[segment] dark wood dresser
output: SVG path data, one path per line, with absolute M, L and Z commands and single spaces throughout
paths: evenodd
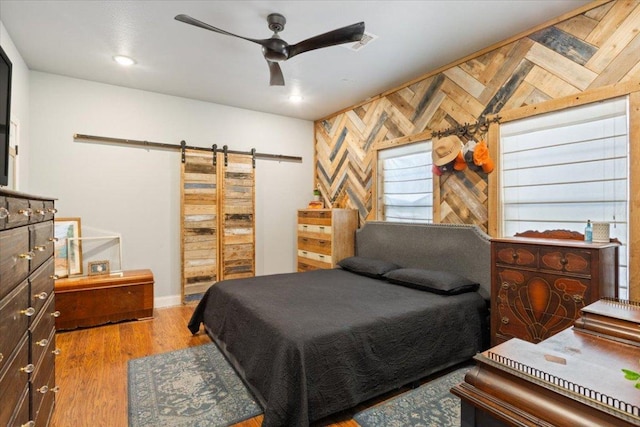
M 574 327 L 567 329 L 536 345 L 516 338 L 475 356 L 476 366 L 467 373 L 463 382 L 452 388 L 451 392 L 461 398 L 461 427 L 540 426 L 560 426 L 619 427 L 640 426 L 640 333 L 640 303 L 604 299 L 585 307 Z
M 39 197 L 0 189 L 0 426 L 47 426 L 55 403 L 55 357 L 59 352 L 55 346 L 55 318 L 60 314 L 55 311 L 54 296 L 54 201 L 50 198 Z
M 515 337 L 535 343 L 543 340 L 573 325 L 583 307 L 603 297 L 617 297 L 618 275 L 618 243 L 589 243 L 569 238 L 526 237 L 492 238 L 491 344 L 496 345 Z M 540 236 L 555 235 L 542 232 Z

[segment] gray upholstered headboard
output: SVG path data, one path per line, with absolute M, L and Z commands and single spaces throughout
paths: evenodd
M 369 221 L 356 232 L 356 255 L 394 262 L 402 267 L 449 271 L 481 283 L 480 293 L 488 300 L 490 296 L 491 270 L 490 236 L 483 232 L 478 227 L 471 225 L 443 224 L 415 224 Z

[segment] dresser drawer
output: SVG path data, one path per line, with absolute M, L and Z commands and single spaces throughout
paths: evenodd
M 30 220 L 32 211 L 29 205 L 29 200 L 20 198 L 6 197 L 6 201 L 8 213 L 6 228 L 12 228 L 28 224 Z
M 572 248 L 545 248 L 540 248 L 540 269 L 556 271 L 561 272 L 565 272 L 569 274 L 590 275 L 591 269 L 591 252 Z
M 31 362 L 38 368 L 46 348 L 48 348 L 51 343 L 55 329 L 55 318 L 53 314 L 55 311 L 54 297 L 53 295 L 48 298 L 47 303 L 40 314 L 35 320 L 29 329 L 31 341 Z
M 28 226 L 29 227 L 30 251 L 33 255 L 30 266 L 30 271 L 34 271 L 36 269 L 46 260 L 53 257 L 54 249 L 54 232 L 53 221 L 48 221 Z
M 509 305 L 498 303 L 497 324 L 495 325 L 496 337 L 500 339 L 494 344 L 498 344 L 512 338 L 519 338 L 531 342 L 536 343 L 548 338 L 565 329 L 572 327 L 575 321 L 574 318 L 552 315 L 545 313 L 534 313 L 528 310 L 520 309 Z
M 54 292 L 54 281 L 53 279 L 55 271 L 54 259 L 50 258 L 34 273 L 29 277 L 30 287 L 30 306 L 35 309 L 34 318 L 37 317 L 41 309 L 44 305 L 49 297 Z
M 53 345 L 47 348 L 45 355 L 45 359 L 39 368 L 31 377 L 31 393 L 33 417 L 36 421 L 36 425 L 46 425 L 46 422 L 37 422 L 44 416 L 44 421 L 48 419 L 50 408 L 47 411 L 45 403 L 52 398 L 55 391 L 55 370 L 53 349 Z M 42 414 L 43 409 L 45 409 Z
M 309 258 L 297 257 L 298 272 L 307 271 L 321 269 L 328 269 L 333 268 L 332 264 L 329 262 L 320 261 L 313 259 Z
M 0 284 L 0 299 L 6 295 L 19 283 L 27 277 L 29 270 L 29 259 L 33 254 L 29 252 L 29 236 L 27 227 L 22 227 L 4 231 L 0 234 L 0 270 L 2 277 Z
M 9 426 L 14 427 L 21 427 L 28 426 L 30 421 L 29 400 L 29 390 L 28 383 L 24 383 L 24 390 L 15 411 L 12 419 L 9 424 Z
M 529 246 L 515 244 L 497 243 L 495 246 L 495 251 L 496 263 L 501 264 L 533 268 L 538 268 L 538 250 Z
M 27 315 L 26 311 L 28 307 L 29 300 L 28 291 L 28 281 L 26 280 L 17 287 L 8 295 L 4 299 L 0 300 L 0 336 L 2 339 L 0 341 L 0 370 L 8 363 L 7 360 L 9 355 L 21 339 L 28 328 L 29 317 Z
M 44 221 L 54 220 L 54 215 L 57 211 L 54 207 L 54 202 L 52 201 L 46 200 L 48 201 L 44 201 L 44 211 L 45 209 L 44 217 Z
M 320 253 L 309 251 L 299 249 L 298 252 L 298 257 L 301 258 L 306 258 L 322 262 L 330 263 L 328 264 L 331 265 L 331 256 L 325 255 Z
M 6 362 L 6 369 L 0 369 L 0 426 L 7 425 L 14 414 L 28 380 L 28 375 L 27 370 L 32 370 L 28 359 L 29 355 L 28 336 L 26 333 L 21 339 L 18 346 L 15 350 L 8 358 Z
M 40 200 L 29 200 L 30 215 L 29 219 L 29 223 L 33 224 L 38 223 L 44 221 L 45 214 L 44 205 L 44 201 Z
M 307 251 L 318 253 L 326 255 L 331 255 L 331 250 L 332 248 L 330 236 L 326 239 L 321 239 L 306 237 L 298 237 L 298 248 L 302 250 Z
M 590 281 L 562 275 L 546 274 L 510 269 L 498 269 L 497 274 L 499 281 L 497 296 L 498 302 L 502 301 L 513 306 L 519 306 L 536 313 L 546 313 L 577 318 L 579 312 L 585 305 L 585 301 L 590 285 Z
M 305 210 L 303 211 L 298 211 L 298 224 L 324 225 L 332 226 L 332 215 L 330 210 Z
M 310 237 L 325 238 L 331 238 L 332 228 L 331 226 L 306 224 L 298 224 L 298 233 L 306 235 Z

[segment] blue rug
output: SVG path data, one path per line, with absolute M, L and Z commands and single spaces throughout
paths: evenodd
M 214 344 L 211 343 L 176 351 L 130 360 L 128 366 L 129 427 L 216 427 L 228 426 L 263 413 L 261 409 L 233 369 Z
M 450 393 L 450 389 L 464 380 L 464 376 L 471 367 L 465 367 L 443 376 L 381 404 L 357 413 L 353 418 L 363 427 L 405 427 L 409 426 L 420 427 L 460 427 L 460 402 L 459 398 Z

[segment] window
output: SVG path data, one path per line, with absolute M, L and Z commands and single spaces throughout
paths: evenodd
M 378 213 L 378 219 L 386 221 L 428 223 L 433 221 L 433 187 L 431 149 L 431 141 L 425 141 L 386 149 L 378 151 L 378 190 L 379 194 Z
M 627 98 L 619 98 L 524 119 L 501 125 L 501 161 L 502 235 L 509 236 L 528 230 L 566 229 L 583 232 L 587 220 L 610 222 L 610 236 L 619 239 L 623 244 L 620 249 L 620 297 L 628 298 L 628 204 L 629 196 L 628 173 L 629 142 L 628 137 Z

